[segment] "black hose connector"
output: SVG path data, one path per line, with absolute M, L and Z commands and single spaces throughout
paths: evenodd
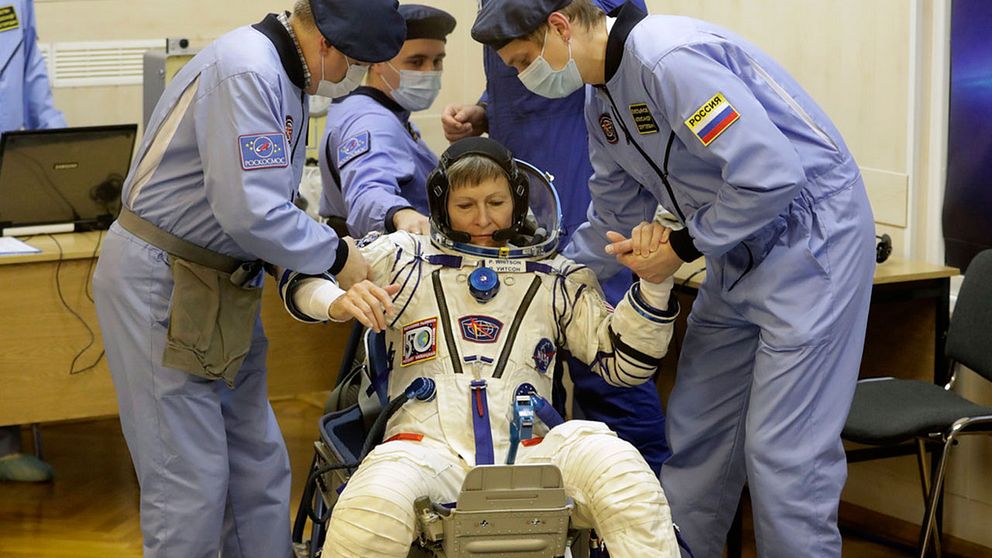
M 390 401 L 380 413 L 367 435 L 359 456 L 359 463 L 365 458 L 375 445 L 380 442 L 384 434 L 387 422 L 404 404 L 413 399 L 417 399 L 421 401 L 431 401 L 436 395 L 436 384 L 432 379 L 420 377 L 415 379 L 404 391 L 403 395 Z

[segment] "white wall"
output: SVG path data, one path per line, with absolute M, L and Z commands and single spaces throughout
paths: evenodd
M 947 18 L 948 0 L 647 0 L 651 12 L 694 16 L 725 25 L 767 50 L 797 77 L 836 122 L 864 171 L 880 230 L 894 235 L 896 254 L 941 264 L 940 213 L 945 162 Z M 256 22 L 267 12 L 290 8 L 292 0 L 242 0 L 238 2 L 179 0 L 35 0 L 41 42 L 123 39 L 160 39 L 178 35 L 203 44 L 236 26 Z M 946 506 L 947 532 L 992 548 L 992 484 L 981 466 L 992 462 L 992 445 L 980 439 L 967 439 L 956 452 Z M 438 151 L 446 147 L 439 126 L 439 110 L 449 102 L 474 102 L 484 86 L 480 47 L 468 37 L 476 6 L 475 0 L 421 0 L 454 13 L 460 24 L 449 40 L 442 95 L 431 109 L 414 117 L 429 144 Z M 853 465 L 845 499 L 911 521 L 918 521 L 921 514 L 914 461 L 910 458 Z M 141 121 L 141 86 L 65 88 L 55 90 L 56 103 L 65 111 L 71 126 Z M 967 392 L 992 405 L 992 393 L 979 391 L 965 382 Z
M 42 43 L 86 41 L 161 39 L 168 37 L 186 37 L 195 45 L 203 45 L 234 27 L 258 22 L 266 13 L 291 9 L 293 0 L 241 0 L 234 2 L 182 0 L 35 0 L 39 38 Z M 475 102 L 481 93 L 484 82 L 481 60 L 481 46 L 471 40 L 468 32 L 475 15 L 476 3 L 468 0 L 422 0 L 421 3 L 444 8 L 453 14 L 460 23 L 449 40 L 442 94 L 431 109 L 418 114 L 413 118 L 423 131 L 426 141 L 438 151 L 447 146 L 440 129 L 440 110 L 449 102 Z M 70 125 L 78 126 L 142 121 L 142 98 L 140 85 L 54 88 L 56 105 L 65 112 Z

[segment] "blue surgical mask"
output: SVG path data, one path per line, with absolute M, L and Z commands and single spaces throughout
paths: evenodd
M 553 70 L 543 55 L 547 44 L 548 33 L 546 29 L 541 55 L 534 60 L 523 72 L 519 73 L 518 77 L 525 87 L 534 93 L 547 98 L 563 98 L 582 88 L 584 83 L 572 54 L 570 42 L 567 43 L 569 51 L 569 62 L 560 70 Z
M 386 82 L 387 87 L 389 87 L 392 98 L 405 109 L 411 111 L 418 111 L 428 109 L 437 97 L 441 86 L 441 71 L 424 71 L 398 70 L 390 64 L 387 65 L 399 74 L 400 78 L 399 85 L 395 89 Z

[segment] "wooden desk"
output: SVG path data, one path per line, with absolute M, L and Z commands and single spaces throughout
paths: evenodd
M 41 249 L 42 253 L 0 257 L 0 425 L 30 423 L 114 415 L 118 404 L 104 356 L 94 369 L 70 374 L 70 364 L 77 353 L 91 342 L 86 326 L 93 330 L 94 342 L 75 363 L 78 371 L 94 362 L 102 350 L 102 341 L 93 303 L 90 281 L 103 232 L 33 236 L 26 242 Z M 295 321 L 283 309 L 273 284 L 265 288 L 262 313 L 270 344 L 268 358 L 269 396 L 283 396 L 331 389 L 350 329 L 350 324 L 309 325 Z M 59 298 L 59 284 L 65 301 L 81 317 L 76 319 Z

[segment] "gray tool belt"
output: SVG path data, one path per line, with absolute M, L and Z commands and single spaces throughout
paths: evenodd
M 245 262 L 198 246 L 169 233 L 135 214 L 126 207 L 122 209 L 117 221 L 123 228 L 148 243 L 168 253 L 174 282 L 171 298 L 167 340 L 161 364 L 212 380 L 222 379 L 232 388 L 236 376 L 251 347 L 252 335 L 261 302 L 262 288 L 245 286 L 262 270 L 262 261 Z

